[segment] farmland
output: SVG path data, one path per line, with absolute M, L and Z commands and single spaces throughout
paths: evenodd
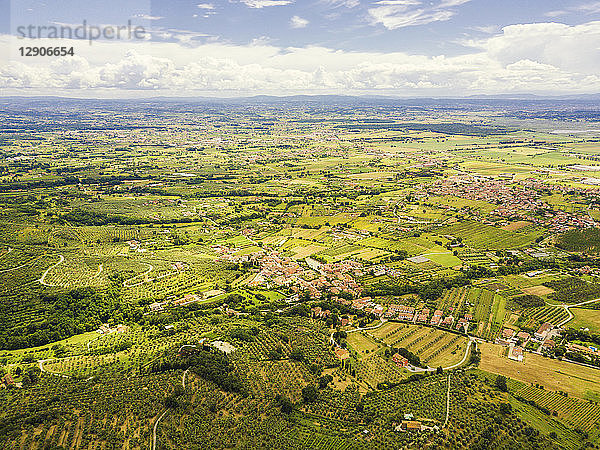
M 571 396 L 586 400 L 597 401 L 600 397 L 600 375 L 597 370 L 574 365 L 561 361 L 548 359 L 536 354 L 527 354 L 524 363 L 509 360 L 501 356 L 503 348 L 495 344 L 481 344 L 482 354 L 481 368 L 492 373 L 502 374 L 525 383 L 532 383 L 543 385 L 546 390 L 567 392 Z
M 597 188 L 587 186 L 572 163 L 597 165 L 597 134 L 567 135 L 548 133 L 549 122 L 520 119 L 524 107 L 537 115 L 542 105 L 441 103 L 432 108 L 374 100 L 375 104 L 337 104 L 295 101 L 208 103 L 187 100 L 132 102 L 95 103 L 93 109 L 68 100 L 24 101 L 4 105 L 0 118 L 0 285 L 0 445 L 4 448 L 151 448 L 156 434 L 157 448 L 574 448 L 599 446 L 600 361 L 594 351 L 600 342 L 597 314 L 600 280 L 593 230 L 600 217 Z M 522 360 L 508 359 L 509 349 L 522 350 Z M 557 118 L 551 128 L 570 125 L 566 118 Z M 406 433 L 407 421 L 419 430 Z

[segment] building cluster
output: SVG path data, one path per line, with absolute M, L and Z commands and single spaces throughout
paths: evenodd
M 550 351 L 557 347 L 553 337 L 557 330 L 554 326 L 549 323 L 543 323 L 533 335 L 525 331 L 519 331 L 509 328 L 504 328 L 495 342 L 498 344 L 509 347 L 508 358 L 517 361 L 522 361 L 524 349 L 529 343 L 539 344 L 539 351 Z
M 563 187 L 543 183 L 534 179 L 527 179 L 516 184 L 512 180 L 496 179 L 473 175 L 461 175 L 442 180 L 423 188 L 427 196 L 453 196 L 471 200 L 484 201 L 496 205 L 495 209 L 488 214 L 510 220 L 521 220 L 528 221 L 534 224 L 547 227 L 552 231 L 558 232 L 573 228 L 582 228 L 593 227 L 595 222 L 590 216 L 584 213 L 572 213 L 556 209 L 542 199 L 542 190 L 561 190 Z M 440 207 L 463 213 L 468 213 L 476 217 L 481 213 L 477 210 L 466 206 L 459 208 L 453 205 L 447 205 L 441 204 Z
M 264 255 L 259 256 L 255 259 L 259 265 L 260 270 L 250 282 L 248 286 L 253 287 L 263 286 L 267 288 L 287 286 L 296 292 L 308 292 L 311 298 L 320 298 L 323 291 L 328 291 L 335 295 L 345 292 L 356 298 L 361 296 L 362 287 L 353 278 L 362 274 L 362 265 L 353 261 L 346 261 L 330 264 L 324 264 L 312 262 L 311 267 L 304 267 L 293 259 L 281 255 L 277 252 L 271 252 Z
M 114 333 L 121 333 L 126 332 L 129 328 L 129 327 L 123 324 L 119 324 L 114 326 L 111 326 L 107 323 L 105 323 L 100 326 L 98 330 L 96 330 L 98 333 L 104 335 Z
M 418 309 L 414 307 L 398 304 L 390 304 L 383 316 L 388 319 L 394 319 L 407 322 L 420 323 L 428 323 L 433 326 L 442 326 L 448 328 L 454 327 L 458 331 L 467 332 L 470 324 L 473 319 L 472 314 L 466 314 L 461 318 L 456 319 L 453 315 L 444 315 L 443 310 L 435 310 L 430 318 L 431 312 L 429 308 Z

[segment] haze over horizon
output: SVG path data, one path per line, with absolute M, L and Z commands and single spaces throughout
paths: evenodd
M 106 1 L 99 5 L 83 5 L 73 1 L 1 1 L 0 8 L 5 18 L 0 27 L 0 95 L 87 97 L 91 98 L 204 97 L 238 97 L 258 95 L 376 95 L 400 97 L 463 97 L 475 95 L 535 94 L 541 96 L 595 94 L 600 91 L 600 2 L 519 1 L 447 0 L 424 1 L 414 0 L 316 0 L 308 1 L 280 0 L 174 1 Z M 144 40 L 98 40 L 91 43 L 81 39 L 21 39 L 16 36 L 18 26 L 75 26 L 82 24 L 125 26 L 129 21 L 146 29 Z M 25 45 L 74 47 L 74 56 L 54 57 L 21 57 L 16 50 Z

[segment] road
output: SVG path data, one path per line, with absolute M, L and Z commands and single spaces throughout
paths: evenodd
M 54 372 L 49 371 L 45 369 L 43 364 L 46 362 L 53 361 L 58 361 L 68 359 L 72 357 L 65 357 L 63 358 L 58 358 L 50 359 L 38 360 L 38 365 L 41 371 L 42 372 L 46 373 L 63 378 L 73 378 L 72 376 L 65 374 Z M 87 378 L 83 381 L 89 381 L 93 379 L 95 377 L 91 376 Z
M 91 350 L 90 349 L 90 343 L 95 341 L 102 337 L 104 335 L 100 335 L 95 338 L 90 340 L 86 343 L 87 351 Z
M 124 287 L 134 287 L 142 284 L 149 280 L 144 280 L 135 284 L 128 284 L 128 282 L 137 278 L 142 277 L 146 277 L 153 269 L 154 271 L 154 266 L 148 263 L 143 262 L 140 264 L 145 264 L 148 268 L 146 271 L 129 279 L 124 281 L 123 284 Z
M 184 389 L 186 388 L 185 379 L 186 381 L 186 376 L 189 372 L 189 368 L 185 370 L 182 376 L 182 385 Z
M 444 424 L 442 428 L 446 428 L 447 424 L 449 420 L 450 404 L 450 379 L 451 375 L 452 374 L 448 373 L 448 383 L 447 396 L 446 415 Z
M 57 361 L 60 359 L 46 359 L 44 360 L 38 360 L 38 365 L 42 373 L 43 372 L 48 373 L 52 375 L 57 376 L 64 378 L 70 378 L 70 376 L 69 375 L 53 372 L 46 370 L 43 365 L 45 362 L 52 361 Z M 67 358 L 63 358 L 61 359 L 65 359 Z
M 459 367 L 465 363 L 469 355 L 470 348 L 475 338 L 469 336 L 469 339 L 465 353 L 462 359 L 457 363 L 450 366 L 444 367 L 441 369 L 446 370 L 451 370 Z M 428 367 L 426 368 L 414 368 L 411 372 L 419 373 L 426 372 L 432 372 L 437 370 L 437 368 Z
M 156 450 L 157 434 L 157 429 L 159 424 L 162 419 L 166 414 L 169 411 L 167 410 L 166 409 L 156 421 L 153 428 L 153 433 L 152 450 Z
M 153 429 L 153 433 L 152 450 L 156 450 L 157 436 L 157 432 L 158 426 L 160 422 L 169 410 L 165 410 L 155 423 Z M 189 372 L 189 368 L 183 372 L 182 379 L 182 385 L 185 390 L 186 387 L 186 377 Z M 186 347 L 185 345 L 180 348 Z M 188 346 L 191 347 L 196 347 L 194 346 Z
M 600 301 L 600 298 L 596 298 L 598 299 L 594 299 L 574 304 L 550 305 L 556 307 L 563 308 L 569 315 L 569 317 L 557 324 L 557 327 L 562 327 L 574 318 L 574 315 L 571 313 L 570 308 L 577 307 Z
M 60 257 L 59 261 L 55 264 L 51 266 L 44 272 L 39 280 L 38 280 L 42 285 L 51 287 L 54 286 L 49 284 L 44 281 L 46 277 L 50 270 L 56 267 L 61 264 L 64 260 L 64 256 L 62 254 L 58 256 Z
M 101 262 L 98 267 L 98 271 L 97 272 L 92 278 L 97 278 L 103 271 L 103 265 Z
M 374 326 L 368 327 L 357 328 L 347 331 L 347 333 L 350 333 L 358 331 L 363 331 L 367 330 L 376 329 L 380 327 L 388 321 L 384 320 L 386 319 L 380 318 L 381 322 L 380 324 Z M 331 345 L 333 345 L 337 346 L 337 344 L 334 339 L 333 336 L 335 332 L 336 331 L 332 331 L 330 335 L 330 341 Z

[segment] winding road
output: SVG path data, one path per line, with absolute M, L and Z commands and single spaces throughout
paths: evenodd
M 168 409 L 167 409 L 159 416 L 154 425 L 153 429 L 153 433 L 152 450 L 156 450 L 157 436 L 157 432 L 158 426 L 160 422 L 161 421 L 168 411 Z M 182 385 L 185 390 L 186 387 L 186 377 L 189 372 L 189 368 L 183 372 L 182 379 Z M 187 346 L 183 346 L 181 348 L 185 347 Z M 189 346 L 192 347 L 196 347 L 194 346 Z
M 133 287 L 141 285 L 150 280 L 144 280 L 140 282 L 133 284 L 128 284 L 128 282 L 137 278 L 142 277 L 146 277 L 153 269 L 154 271 L 154 266 L 148 263 L 142 262 L 143 265 L 144 263 L 147 267 L 148 265 L 148 270 L 127 280 L 124 281 L 123 284 L 124 287 Z
M 160 422 L 169 410 L 165 410 L 159 417 L 156 421 L 153 428 L 153 433 L 152 450 L 156 450 L 157 434 L 157 429 Z
M 46 286 L 51 287 L 54 285 L 49 284 L 44 281 L 46 277 L 50 270 L 56 267 L 61 264 L 64 260 L 64 256 L 62 254 L 58 256 L 60 257 L 60 258 L 58 262 L 51 266 L 43 273 L 41 277 L 38 281 L 43 285 Z
M 46 359 L 42 360 L 38 360 L 38 365 L 41 371 L 42 372 L 46 373 L 63 378 L 73 378 L 73 376 L 61 373 L 55 372 L 50 371 L 44 368 L 44 364 L 45 362 L 54 361 L 59 361 L 71 358 L 70 355 L 69 357 L 59 358 Z M 88 381 L 92 380 L 95 376 L 91 376 L 87 378 L 83 381 Z
M 554 306 L 558 308 L 564 308 L 564 309 L 569 315 L 569 317 L 557 324 L 557 327 L 561 327 L 571 321 L 574 317 L 573 313 L 570 310 L 570 308 L 583 306 L 584 305 L 593 303 L 598 302 L 600 301 L 600 298 L 596 298 L 598 299 L 594 299 L 582 302 L 575 304 L 570 304 L 552 305 L 550 306 Z

